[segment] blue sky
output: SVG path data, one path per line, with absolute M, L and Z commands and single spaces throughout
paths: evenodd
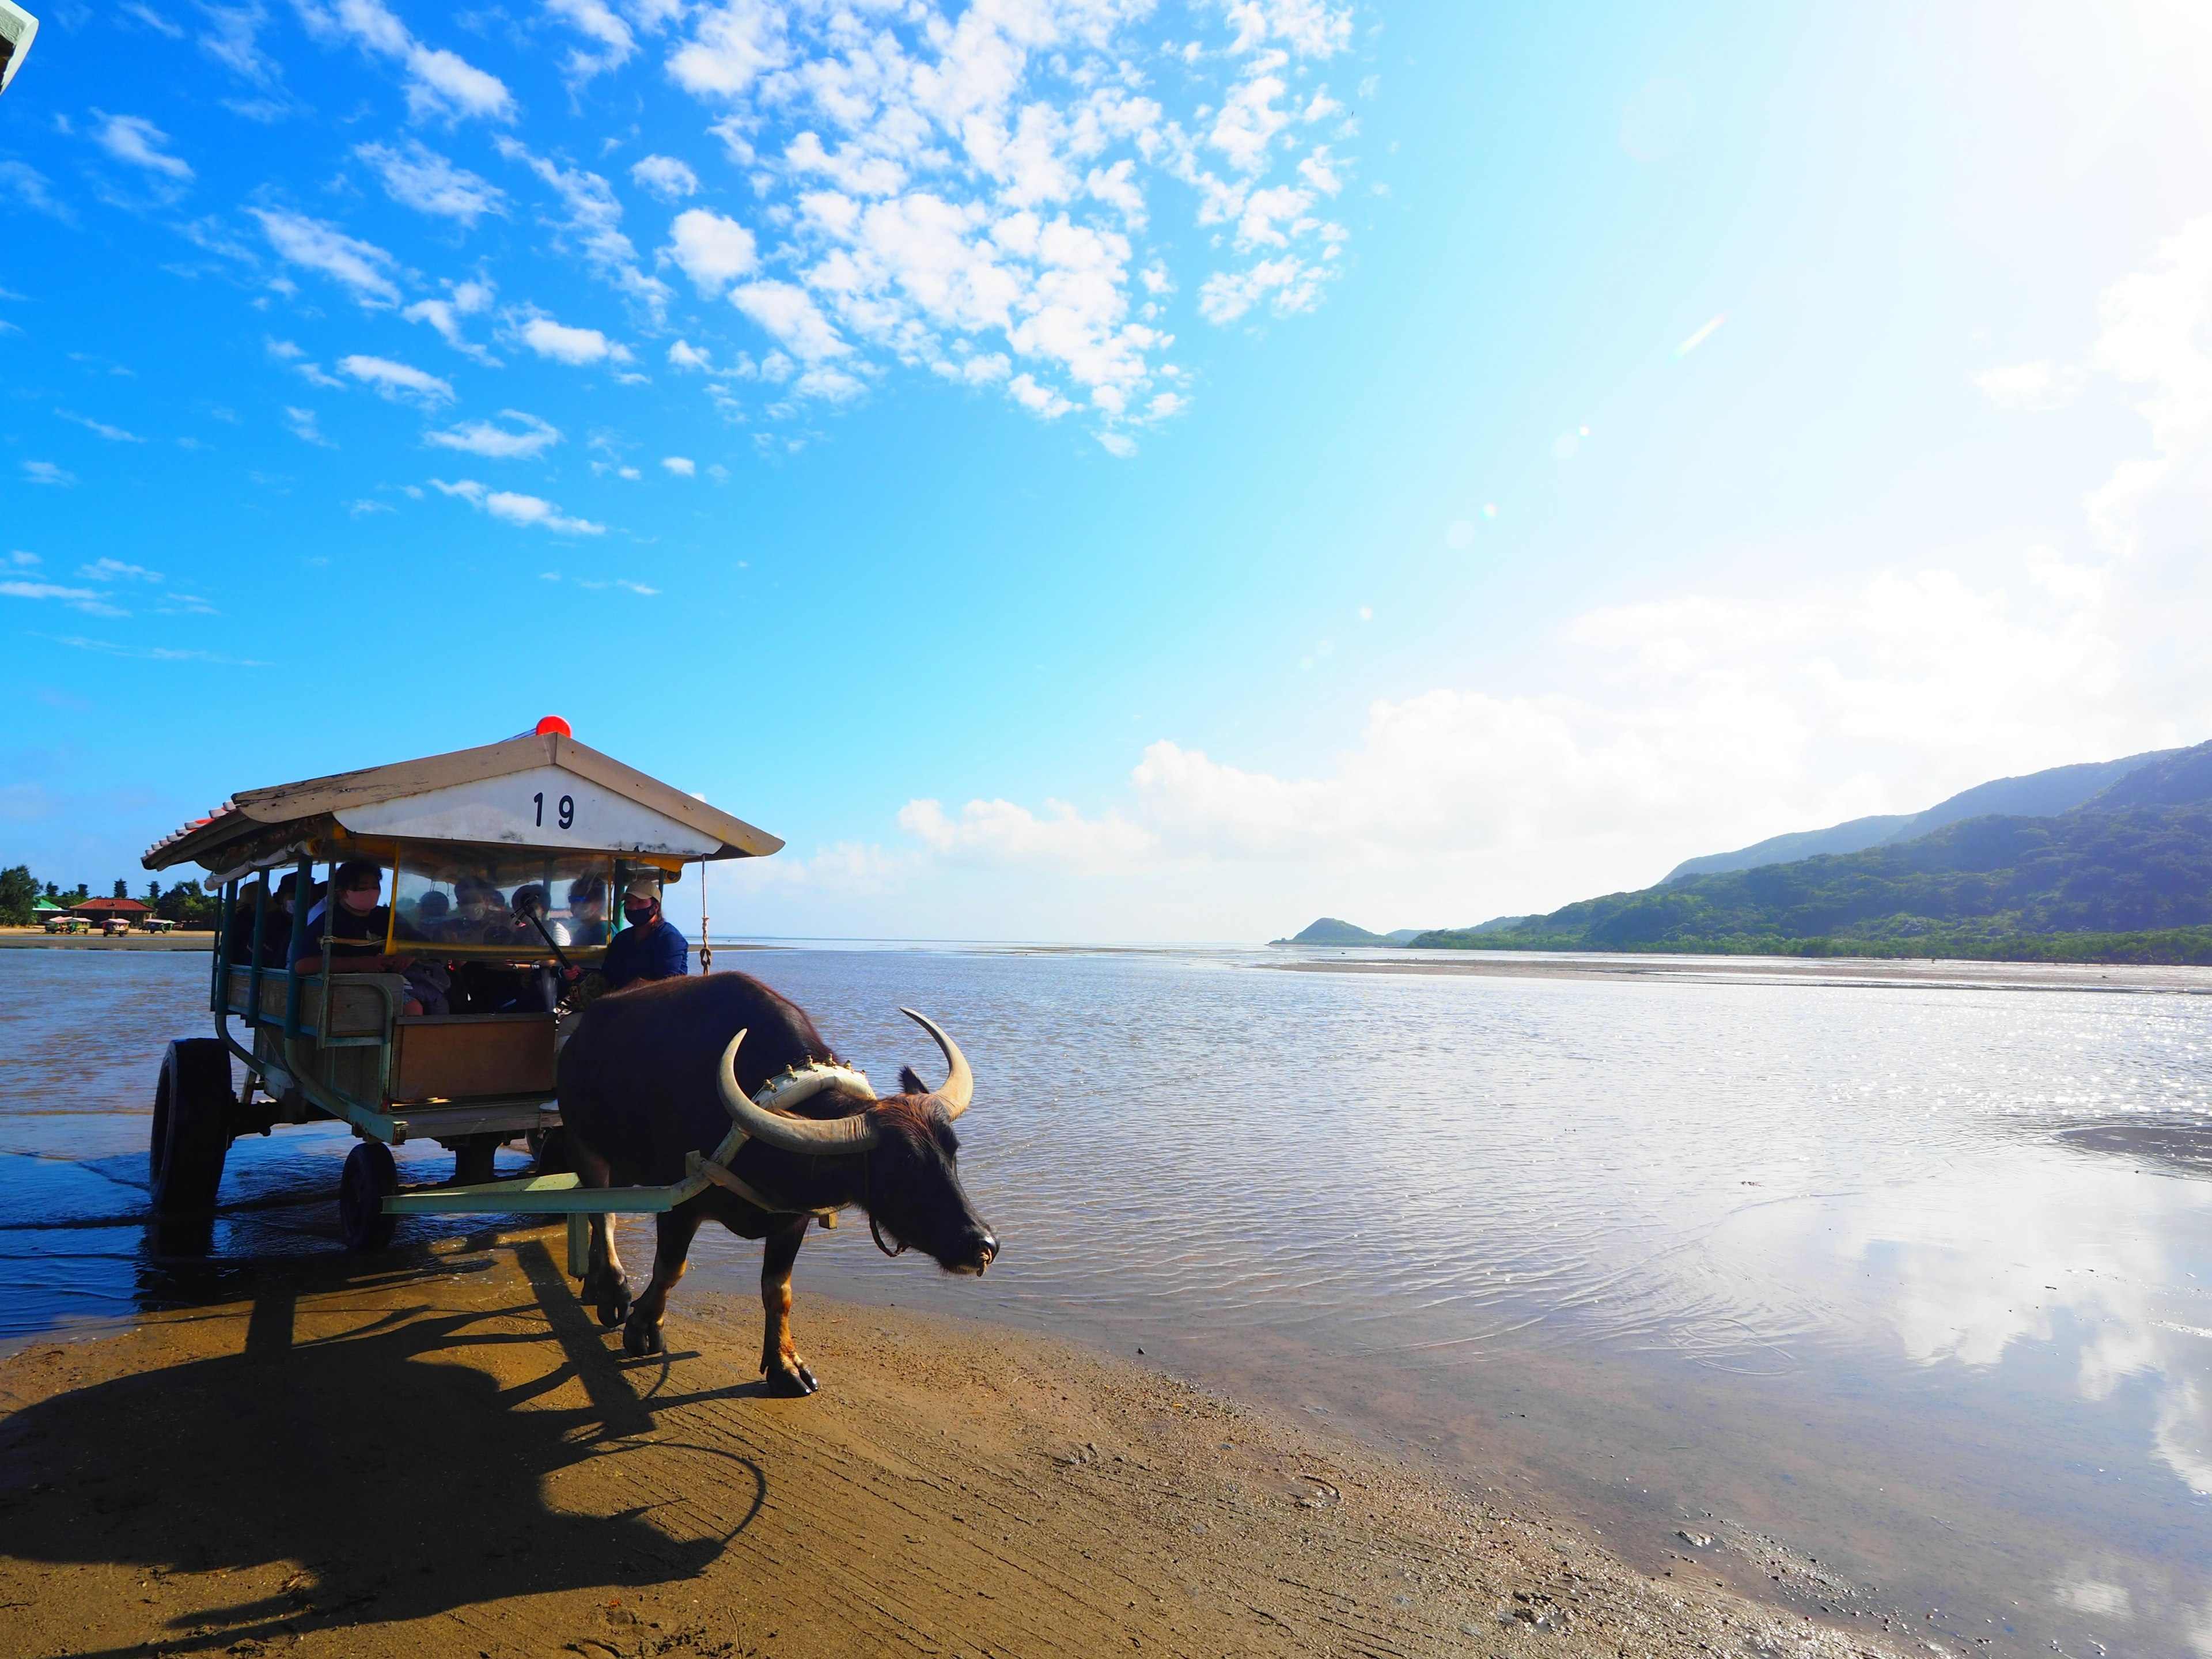
M 2189 6 L 1483 8 L 1330 3 L 516 3 L 474 10 L 319 3 L 52 8 L 0 118 L 0 857 L 61 881 L 138 878 L 137 851 L 235 789 L 495 739 L 559 711 L 583 738 L 785 836 L 784 855 L 715 877 L 717 923 L 766 933 L 1118 939 L 1262 939 L 1328 912 L 1376 927 L 1466 922 L 1652 881 L 1680 858 L 1860 813 L 1914 809 L 1985 777 L 2212 736 L 2204 549 L 2212 411 L 2212 32 Z

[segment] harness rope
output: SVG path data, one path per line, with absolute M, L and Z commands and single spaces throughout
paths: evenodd
M 825 1227 L 834 1227 L 838 1206 L 803 1207 L 769 1196 L 727 1167 L 749 1136 L 735 1124 L 709 1158 L 693 1152 L 686 1155 L 687 1176 L 721 1187 L 769 1215 L 811 1215 L 821 1218 Z M 869 1100 L 876 1098 L 865 1074 L 848 1067 L 813 1062 L 789 1068 L 764 1082 L 751 1096 L 755 1103 L 764 1109 L 775 1109 L 775 1101 L 793 1084 L 819 1073 L 830 1073 L 841 1086 L 836 1091 Z M 872 1237 L 885 1255 L 895 1256 L 908 1249 L 902 1240 L 896 1251 L 884 1245 L 873 1212 L 871 1172 L 866 1154 L 862 1154 L 864 1206 L 869 1212 Z

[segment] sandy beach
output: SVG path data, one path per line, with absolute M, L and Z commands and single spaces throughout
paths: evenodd
M 259 1273 L 250 1289 L 143 1320 L 121 1334 L 33 1343 L 0 1366 L 0 1651 L 25 1656 L 161 1652 L 649 1656 L 1248 1654 L 1886 1655 L 1905 1651 L 1875 1606 L 1839 1586 L 1828 1626 L 1718 1589 L 1687 1539 L 1668 1577 L 1633 1572 L 1569 1527 L 1480 1504 L 1415 1468 L 1126 1361 L 979 1324 L 801 1297 L 799 1333 L 823 1391 L 799 1402 L 763 1398 L 757 1379 L 757 1308 L 749 1299 L 678 1295 L 665 1359 L 629 1362 L 577 1303 L 542 1233 L 456 1239 L 379 1261 L 333 1256 Z

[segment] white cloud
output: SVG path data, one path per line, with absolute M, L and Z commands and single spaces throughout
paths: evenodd
M 568 213 L 565 220 L 547 222 L 555 225 L 564 246 L 573 241 L 594 274 L 635 303 L 657 322 L 672 296 L 668 287 L 640 268 L 635 246 L 619 228 L 623 210 L 605 178 L 580 168 L 567 168 L 532 153 L 517 141 L 502 137 L 496 146 L 505 158 L 524 164 L 556 192 Z
M 283 410 L 289 429 L 301 441 L 318 447 L 337 447 L 321 431 L 314 411 L 302 408 L 286 406 Z
M 425 434 L 425 444 L 495 459 L 534 459 L 562 440 L 559 430 L 538 416 L 514 410 L 501 410 L 501 419 L 514 424 L 505 428 L 480 420 L 462 422 L 449 429 Z
M 99 592 L 43 582 L 18 580 L 0 580 L 0 596 L 27 599 L 58 601 L 69 608 L 89 614 L 112 617 L 126 616 L 130 613 L 108 603 L 106 595 Z
M 180 183 L 194 177 L 193 170 L 183 159 L 167 153 L 162 147 L 172 142 L 152 121 L 137 116 L 105 116 L 94 136 L 95 143 L 114 158 Z
M 64 222 L 74 222 L 74 216 L 68 204 L 52 192 L 50 180 L 35 168 L 20 161 L 0 160 L 0 191 L 4 191 L 25 206 Z
M 570 80 L 580 82 L 622 67 L 635 52 L 635 40 L 629 27 L 601 0 L 543 0 L 547 12 L 561 18 L 584 36 L 588 44 L 572 46 L 564 67 Z
M 58 410 L 54 412 L 59 417 L 82 427 L 111 441 L 140 443 L 145 441 L 143 438 L 124 428 L 64 410 Z
M 731 301 L 802 362 L 811 364 L 850 354 L 852 348 L 842 339 L 805 289 L 782 281 L 764 281 L 740 286 L 730 294 Z
M 663 458 L 660 465 L 672 475 L 686 477 L 694 477 L 696 470 L 695 462 L 688 458 L 675 456 Z
M 1279 40 L 1300 57 L 1327 58 L 1349 46 L 1352 26 L 1351 8 L 1328 4 L 1326 0 L 1232 0 L 1227 9 L 1229 19 L 1238 32 L 1237 46 L 1240 50 L 1253 50 L 1272 40 Z
M 199 37 L 198 43 L 203 51 L 243 79 L 262 87 L 273 87 L 281 76 L 276 64 L 258 46 L 258 35 L 268 15 L 257 3 L 233 8 L 207 3 L 204 0 L 199 9 L 213 27 Z
M 724 0 L 724 3 L 702 8 L 690 39 L 682 44 L 669 59 L 668 72 L 679 86 L 696 95 L 726 100 L 736 98 L 749 90 L 763 72 L 780 66 L 785 59 L 782 14 L 761 0 Z
M 449 285 L 450 299 L 427 299 L 407 306 L 400 313 L 407 321 L 428 323 L 451 347 L 488 366 L 498 366 L 498 361 L 483 347 L 465 338 L 459 319 L 489 310 L 496 292 L 489 280 L 473 279 Z
M 1223 325 L 1240 319 L 1255 305 L 1267 300 L 1278 315 L 1291 316 L 1317 305 L 1322 288 L 1336 273 L 1330 265 L 1310 264 L 1293 255 L 1262 262 L 1240 272 L 1222 272 L 1209 278 L 1200 288 L 1200 312 L 1209 321 Z
M 1342 124 L 1318 144 L 1300 132 L 1343 111 L 1304 71 L 1347 43 L 1350 10 L 1313 0 L 1254 0 L 1229 9 L 1234 43 L 1152 73 L 1146 0 L 1036 0 L 957 9 L 929 0 L 892 7 L 781 9 L 743 0 L 696 11 L 669 64 L 677 84 L 731 112 L 714 128 L 764 203 L 747 219 L 760 271 L 732 296 L 799 367 L 787 374 L 760 365 L 773 413 L 808 395 L 853 396 L 892 361 L 968 386 L 990 384 L 1041 416 L 1084 408 L 1103 432 L 1146 424 L 1174 374 L 1166 312 L 1176 288 L 1158 251 L 1145 246 L 1158 185 L 1188 186 L 1200 226 L 1234 225 L 1245 247 L 1271 256 L 1260 267 L 1215 271 L 1200 313 L 1231 321 L 1264 301 L 1285 317 L 1318 303 L 1346 231 L 1316 216 L 1314 204 L 1340 188 L 1348 162 L 1331 148 L 1352 131 Z M 726 264 L 691 273 L 706 290 L 745 276 Z M 1188 99 L 1185 118 L 1172 119 L 1153 88 Z
M 555 504 L 542 498 L 510 492 L 491 490 L 476 480 L 464 479 L 450 483 L 434 477 L 432 485 L 446 495 L 466 500 L 476 507 L 505 521 L 522 526 L 543 528 L 558 534 L 598 536 L 605 533 L 605 526 L 562 514 Z
M 471 227 L 485 214 L 505 215 L 505 194 L 494 185 L 411 138 L 398 150 L 380 143 L 360 144 L 353 153 L 375 170 L 392 199 L 428 215 L 450 218 Z
M 348 236 L 331 226 L 287 210 L 268 210 L 256 208 L 249 210 L 260 223 L 270 245 L 285 261 L 329 276 L 349 289 L 357 301 L 368 307 L 397 306 L 402 297 L 390 274 L 395 264 L 390 254 L 372 244 Z
M 167 580 L 162 574 L 133 563 L 118 560 L 111 556 L 105 556 L 79 568 L 76 574 L 82 579 L 109 583 L 129 580 L 142 581 L 158 584 Z
M 56 464 L 42 460 L 26 460 L 21 465 L 26 477 L 30 483 L 64 487 L 74 485 L 77 481 L 75 476 Z
M 516 337 L 540 357 L 580 367 L 605 362 L 629 362 L 633 355 L 621 343 L 611 341 L 600 331 L 562 325 L 542 313 L 528 313 L 514 331 Z
M 507 122 L 518 113 L 512 95 L 501 82 L 447 50 L 425 47 L 380 0 L 337 0 L 326 9 L 313 0 L 295 0 L 310 32 L 326 40 L 349 37 L 365 52 L 401 63 L 406 70 L 406 99 L 415 118 L 443 117 L 449 122 L 469 118 Z
M 377 356 L 354 355 L 338 360 L 339 369 L 369 386 L 390 400 L 411 402 L 427 410 L 453 400 L 455 393 L 450 383 L 412 366 Z
M 629 172 L 633 181 L 665 202 L 673 202 L 697 194 L 701 187 L 698 178 L 691 167 L 678 159 L 653 154 L 634 164 Z
M 712 372 L 712 365 L 708 354 L 688 344 L 685 341 L 680 339 L 672 343 L 666 353 L 666 361 L 679 370 Z
M 1972 376 L 1976 386 L 1996 407 L 2015 410 L 2035 411 L 2061 408 L 2073 401 L 2081 387 L 2081 376 L 2057 368 L 2048 361 L 2042 360 L 1993 368 Z
M 734 281 L 752 270 L 758 264 L 754 234 L 737 221 L 703 209 L 693 209 L 678 215 L 671 226 L 671 242 L 661 256 L 677 264 L 703 296 L 717 296 Z

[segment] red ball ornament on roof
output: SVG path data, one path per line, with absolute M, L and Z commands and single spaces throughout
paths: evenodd
M 568 721 L 557 715 L 546 715 L 540 720 L 534 729 L 534 735 L 556 735 L 573 738 L 573 731 Z

